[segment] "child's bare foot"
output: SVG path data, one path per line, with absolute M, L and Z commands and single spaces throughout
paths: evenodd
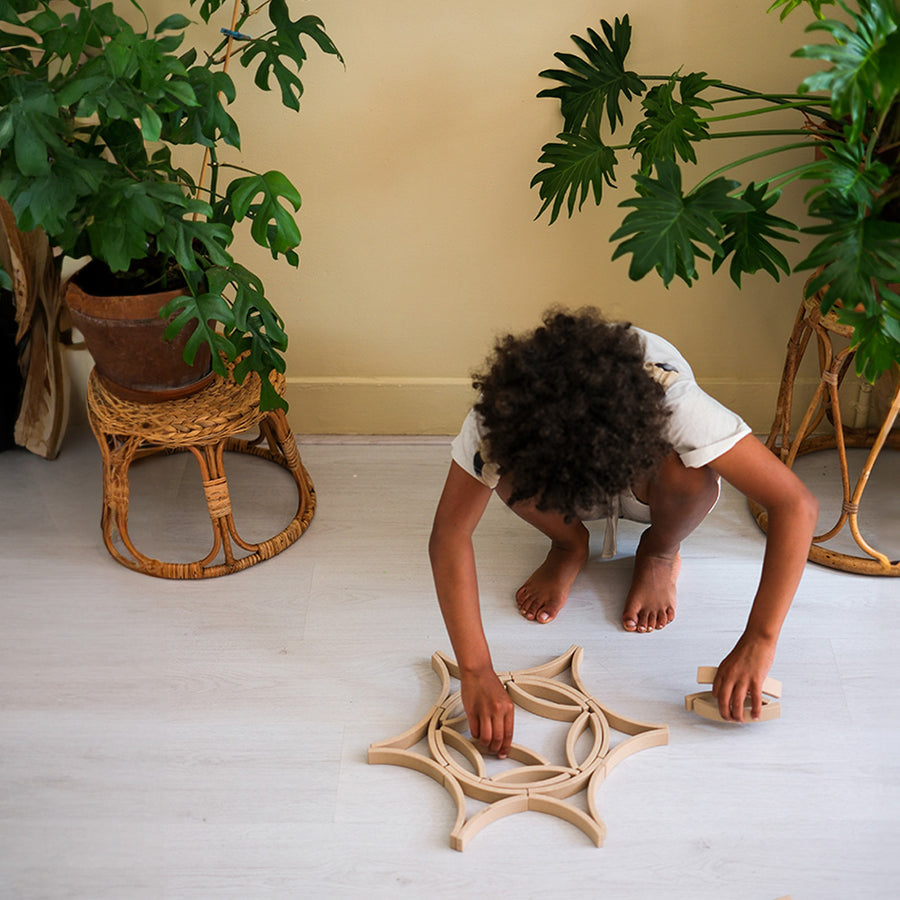
M 534 572 L 516 593 L 516 601 L 520 611 L 525 618 L 544 624 L 551 622 L 566 603 L 572 585 L 586 563 L 589 555 L 589 536 L 587 530 L 583 528 L 583 535 L 579 535 L 579 542 L 572 546 L 561 546 L 554 543 L 542 565 Z
M 661 629 L 674 620 L 676 606 L 676 584 L 681 565 L 680 554 L 676 551 L 673 556 L 655 555 L 645 549 L 643 536 L 635 555 L 634 573 L 623 613 L 623 627 L 628 631 L 643 633 Z

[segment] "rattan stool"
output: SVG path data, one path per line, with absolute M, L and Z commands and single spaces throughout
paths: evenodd
M 775 416 L 766 444 L 791 469 L 798 456 L 822 450 L 837 449 L 841 475 L 842 505 L 836 523 L 826 531 L 814 536 L 808 559 L 826 566 L 859 574 L 900 576 L 900 560 L 892 560 L 883 552 L 871 546 L 860 532 L 859 521 L 860 506 L 867 483 L 878 456 L 885 447 L 900 449 L 900 432 L 892 429 L 900 411 L 900 381 L 894 389 L 890 406 L 879 428 L 851 428 L 842 421 L 838 390 L 853 360 L 852 328 L 839 322 L 833 311 L 823 316 L 820 312 L 821 297 L 817 294 L 801 303 L 789 342 Z M 792 404 L 795 382 L 800 364 L 813 334 L 817 340 L 820 381 L 795 434 L 791 435 Z M 865 556 L 844 553 L 821 546 L 842 531 L 846 524 Z M 871 449 L 854 487 L 851 482 L 846 451 L 847 447 Z M 749 506 L 762 530 L 767 530 L 767 514 L 759 504 L 750 499 Z M 816 430 L 826 416 L 833 427 L 833 433 L 817 434 Z M 836 349 L 834 336 L 846 339 L 844 349 Z
M 315 492 L 283 410 L 259 411 L 259 377 L 251 373 L 242 385 L 217 376 L 211 384 L 190 397 L 153 403 L 121 399 L 108 390 L 95 368 L 89 376 L 87 391 L 88 416 L 103 458 L 103 501 L 101 525 L 104 541 L 111 555 L 121 564 L 136 571 L 160 577 L 181 579 L 210 577 L 236 572 L 276 555 L 296 541 L 309 525 L 315 511 Z M 190 451 L 199 465 L 213 532 L 213 547 L 204 558 L 189 563 L 170 563 L 149 557 L 137 550 L 128 534 L 129 468 L 135 458 L 146 455 Z M 234 523 L 223 459 L 225 450 L 251 454 L 276 462 L 292 474 L 300 496 L 296 515 L 282 531 L 261 543 L 248 543 L 239 536 Z M 280 394 L 284 391 L 284 377 L 275 375 L 272 381 Z M 259 429 L 255 439 L 237 436 Z M 118 533 L 123 549 L 114 542 L 114 531 Z

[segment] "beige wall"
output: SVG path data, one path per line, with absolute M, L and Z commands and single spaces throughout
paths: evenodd
M 290 419 L 296 431 L 310 433 L 454 433 L 472 397 L 467 374 L 482 361 L 498 332 L 529 328 L 549 304 L 597 305 L 612 317 L 627 318 L 672 340 L 690 360 L 701 383 L 759 430 L 768 430 L 788 332 L 798 304 L 802 275 L 776 284 L 765 274 L 747 279 L 739 292 L 722 271 L 689 289 L 678 284 L 667 291 L 655 277 L 629 282 L 626 260 L 610 261 L 609 235 L 621 219 L 614 203 L 553 224 L 532 220 L 540 205 L 529 185 L 540 149 L 561 127 L 556 103 L 534 95 L 549 84 L 536 73 L 555 64 L 553 52 L 572 48 L 568 35 L 628 11 L 636 33 L 630 64 L 637 69 L 665 75 L 679 66 L 771 90 L 793 90 L 804 71 L 788 54 L 803 42 L 803 11 L 784 24 L 766 12 L 767 0 L 742 4 L 708 0 L 631 0 L 618 4 L 571 0 L 313 0 L 291 3 L 296 14 L 319 14 L 346 58 L 346 67 L 311 48 L 300 115 L 281 109 L 276 99 L 245 89 L 236 113 L 244 141 L 242 162 L 259 169 L 282 168 L 303 193 L 301 267 L 297 272 L 241 241 L 247 263 L 258 270 L 287 322 Z M 720 145 L 705 152 L 712 162 L 752 151 L 752 144 L 717 154 Z M 625 161 L 617 200 L 627 197 L 629 164 Z M 172 3 L 153 0 L 147 11 L 172 11 Z

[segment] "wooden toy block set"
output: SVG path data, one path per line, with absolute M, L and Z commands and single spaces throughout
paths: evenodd
M 432 655 L 432 668 L 442 682 L 439 697 L 418 724 L 395 736 L 369 745 L 368 763 L 404 766 L 425 774 L 444 787 L 456 803 L 456 819 L 450 833 L 450 847 L 461 852 L 473 836 L 489 824 L 504 817 L 530 810 L 556 816 L 580 828 L 599 848 L 603 843 L 607 829 L 597 810 L 596 793 L 610 772 L 627 757 L 646 748 L 668 744 L 668 726 L 635 721 L 610 710 L 588 693 L 579 673 L 584 648 L 574 645 L 562 655 L 540 666 L 497 674 L 515 705 L 540 718 L 570 723 L 565 737 L 564 762 L 556 763 L 531 748 L 513 742 L 508 759 L 519 765 L 490 774 L 480 747 L 470 737 L 459 691 L 451 692 L 451 678 L 459 679 L 458 664 L 439 651 Z M 685 697 L 686 708 L 708 719 L 722 721 L 712 692 L 699 692 Z M 761 721 L 780 716 L 779 704 L 765 699 Z M 716 673 L 715 667 L 699 667 L 699 684 L 712 684 Z M 770 677 L 763 686 L 766 694 L 778 698 L 782 685 Z M 587 812 L 564 800 L 584 791 Z M 473 815 L 468 816 L 467 797 L 487 804 Z M 557 680 L 566 673 L 569 680 Z M 412 749 L 421 743 L 423 751 Z

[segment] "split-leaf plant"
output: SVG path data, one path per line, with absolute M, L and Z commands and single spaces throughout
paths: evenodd
M 740 287 L 742 276 L 764 270 L 777 281 L 782 273 L 811 270 L 805 296 L 821 293 L 821 311 L 835 310 L 841 321 L 852 326 L 857 371 L 872 381 L 900 360 L 900 11 L 896 0 L 777 0 L 768 10 L 780 10 L 782 19 L 805 3 L 813 19 L 806 30 L 827 40 L 808 44 L 792 55 L 826 66 L 805 79 L 794 91 L 764 92 L 680 68 L 671 74 L 638 74 L 626 65 L 633 33 L 628 15 L 572 39 L 579 52 L 554 54 L 563 67 L 539 73 L 557 84 L 537 95 L 559 100 L 565 130 L 544 147 L 539 162 L 546 165 L 532 179 L 552 223 L 564 208 L 570 217 L 590 196 L 599 205 L 615 183 L 620 154 L 632 154 L 639 162 L 633 178 L 634 195 L 618 205 L 628 210 L 609 240 L 618 242 L 611 256 L 630 255 L 629 276 L 637 280 L 654 270 L 667 286 L 677 277 L 690 285 L 698 278 L 698 261 L 709 261 L 713 273 L 727 262 L 732 280 Z M 748 138 L 768 138 L 770 146 L 740 153 L 729 163 L 697 176 L 697 144 L 715 140 L 738 144 Z M 809 181 L 802 212 L 813 224 L 802 227 L 778 206 L 783 187 L 798 180 Z M 731 177 L 734 170 L 758 159 L 772 164 L 767 175 L 745 185 Z M 639 102 L 643 115 L 628 138 L 617 142 L 613 136 L 624 123 L 623 104 Z M 813 236 L 812 250 L 791 263 L 782 248 L 799 231 Z M 773 111 L 795 117 L 768 128 Z
M 167 336 L 194 327 L 184 355 L 190 363 L 202 341 L 210 345 L 215 370 L 225 374 L 224 360 L 240 359 L 234 374 L 240 382 L 250 370 L 261 375 L 263 409 L 287 406 L 270 385 L 268 374 L 283 370 L 287 340 L 282 319 L 267 298 L 261 279 L 231 255 L 235 224 L 246 221 L 254 241 L 291 266 L 297 266 L 300 234 L 294 217 L 302 201 L 296 186 L 280 171 L 255 172 L 228 162 L 222 147 L 240 148 L 240 130 L 228 109 L 237 92 L 227 62 L 254 69 L 256 88 L 279 91 L 282 106 L 298 112 L 304 87 L 299 75 L 310 43 L 341 60 L 320 19 L 312 14 L 295 17 L 285 0 L 266 0 L 253 9 L 246 0 L 235 0 L 234 10 L 221 10 L 227 0 L 189 0 L 202 22 L 175 11 L 152 28 L 136 0 L 128 6 L 140 24 L 135 27 L 116 13 L 113 3 L 90 0 L 0 0 L 0 195 L 10 202 L 21 230 L 42 227 L 61 256 L 93 258 L 92 266 L 120 282 L 114 293 L 183 287 L 185 293 L 160 313 L 171 320 Z M 182 167 L 184 147 L 203 148 L 208 178 Z M 194 33 L 208 41 L 210 19 L 221 11 L 227 13 L 208 53 L 189 45 Z

